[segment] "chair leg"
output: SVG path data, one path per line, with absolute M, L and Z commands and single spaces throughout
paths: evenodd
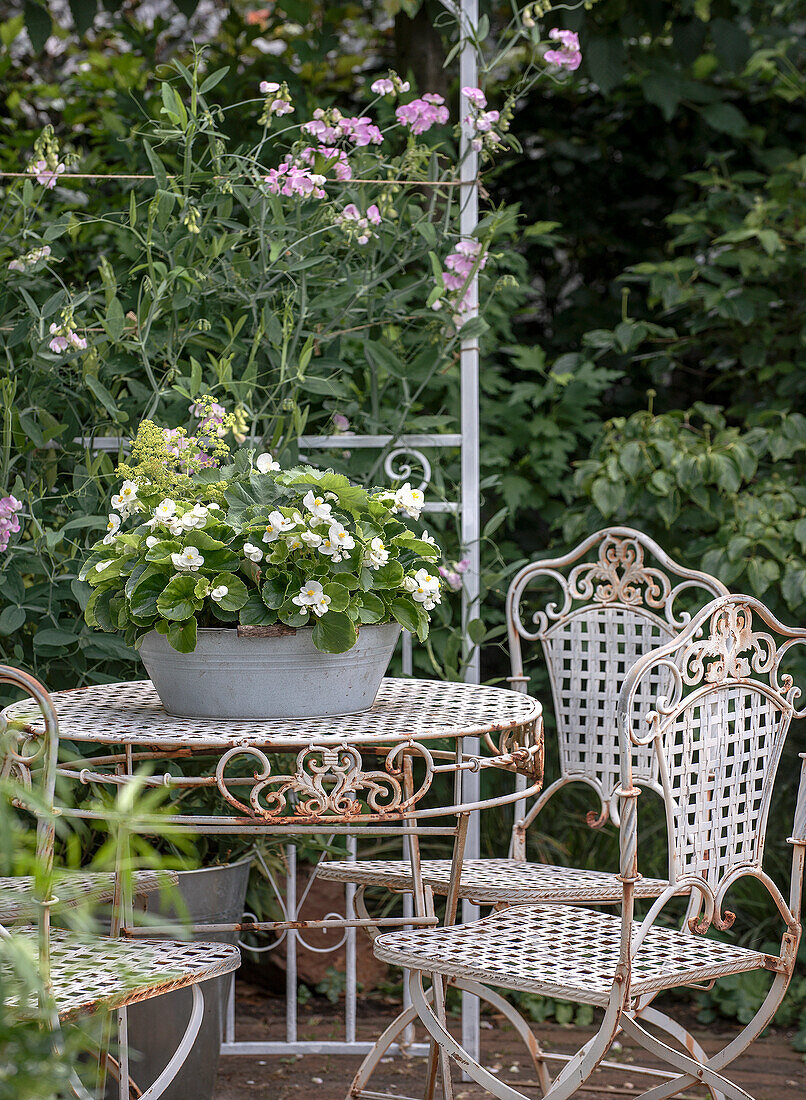
M 647 1006 L 636 1013 L 637 1017 L 641 1020 L 654 1025 L 664 1032 L 680 1042 L 693 1057 L 704 1063 L 708 1061 L 707 1055 L 702 1047 L 688 1030 L 679 1023 L 661 1011 Z M 707 1085 L 712 1100 L 726 1100 L 724 1093 L 713 1085 Z
M 547 1093 L 551 1085 L 551 1079 L 542 1050 L 534 1033 L 522 1016 L 507 1000 L 494 991 L 468 979 L 455 979 L 451 984 L 457 988 L 468 992 L 489 1004 L 506 1018 L 522 1040 L 528 1051 L 543 1094 Z
M 417 970 L 410 973 L 410 985 L 413 1004 L 417 1007 L 418 1015 L 431 1036 L 460 1066 L 467 1075 L 500 1100 L 531 1100 L 526 1095 L 498 1079 L 468 1054 L 441 1023 L 426 999 L 422 982 L 423 974 Z M 545 1100 L 568 1100 L 590 1076 L 608 1049 L 618 1028 L 621 1009 L 620 1001 L 613 999 L 606 1012 L 604 1020 L 599 1032 L 590 1040 L 566 1066 L 551 1085 L 545 1096 Z
M 638 1100 L 658 1100 L 678 1094 L 685 1088 L 692 1084 L 713 1086 L 721 1091 L 728 1100 L 753 1100 L 752 1096 L 744 1090 L 715 1071 L 709 1064 L 676 1050 L 650 1034 L 633 1018 L 625 1015 L 621 1022 L 623 1031 L 649 1052 L 682 1072 L 681 1076 L 673 1080 L 654 1087 L 641 1094 Z
M 204 1009 L 204 999 L 199 984 L 191 985 L 192 1001 L 191 1013 L 186 1030 L 176 1051 L 155 1081 L 141 1095 L 141 1100 L 155 1100 L 163 1094 L 181 1068 L 192 1049 L 202 1024 Z

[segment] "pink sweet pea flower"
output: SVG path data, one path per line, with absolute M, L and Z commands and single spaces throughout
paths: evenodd
M 479 109 L 486 107 L 487 100 L 483 91 L 477 87 L 468 86 L 462 88 L 462 93 L 469 102 Z
M 551 39 L 560 43 L 560 49 L 547 51 L 544 55 L 544 59 L 549 63 L 573 71 L 577 69 L 581 63 L 582 57 L 580 49 L 578 35 L 574 32 L 554 27 L 548 34 Z
M 381 78 L 371 84 L 371 91 L 377 95 L 388 95 L 394 93 L 395 89 L 392 80 L 387 78 Z

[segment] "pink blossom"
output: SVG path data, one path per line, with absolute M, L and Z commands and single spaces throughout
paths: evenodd
M 350 203 L 343 209 L 342 213 L 344 217 L 353 220 L 358 220 L 361 216 L 356 204 Z
M 55 336 L 50 340 L 49 345 L 50 349 L 55 352 L 60 353 L 67 350 L 70 346 L 65 336 Z
M 485 107 L 487 103 L 486 97 L 483 91 L 477 87 L 468 86 L 462 88 L 462 93 L 468 101 L 476 107 L 480 109 Z
M 275 98 L 269 106 L 269 111 L 278 116 L 287 115 L 285 114 L 293 113 L 294 109 L 293 105 L 285 99 L 279 98 Z
M 335 127 L 329 126 L 323 119 L 315 118 L 306 122 L 301 125 L 300 129 L 304 132 L 318 139 L 323 142 L 333 142 L 337 140 L 339 136 L 339 132 Z
M 371 84 L 371 91 L 377 95 L 388 95 L 394 93 L 395 89 L 394 85 L 391 79 L 387 78 L 381 78 Z
M 437 568 L 439 573 L 453 591 L 458 591 L 462 586 L 462 581 L 461 577 L 456 571 L 441 565 Z
M 325 177 L 318 174 L 313 174 L 306 168 L 300 168 L 286 161 L 281 164 L 277 169 L 271 169 L 263 180 L 271 193 L 288 196 L 299 195 L 303 197 L 325 198 L 326 193 L 322 185 L 325 181 Z
M 454 291 L 461 290 L 466 281 L 466 276 L 462 276 L 445 272 L 442 277 L 444 285 L 446 289 Z
M 430 93 L 420 99 L 416 99 L 396 109 L 396 118 L 400 124 L 409 128 L 415 136 L 426 132 L 435 124 L 443 125 L 448 121 L 449 115 L 447 108 L 442 105 L 444 101 L 442 97 L 436 94 Z
M 347 417 L 339 413 L 335 413 L 332 418 L 333 424 L 337 431 L 341 432 L 345 432 L 350 428 L 350 423 Z
M 330 163 L 325 166 L 326 170 L 333 169 L 336 180 L 348 180 L 352 178 L 352 169 L 346 152 L 335 147 L 321 145 L 316 148 L 309 146 L 302 150 L 298 158 L 303 164 L 313 165 L 317 153 Z
M 182 453 L 188 450 L 190 443 L 184 434 L 178 429 L 166 429 L 163 429 L 163 435 L 165 439 L 167 453 L 171 454 L 178 457 Z
M 22 503 L 13 496 L 9 495 L 0 499 L 0 553 L 7 549 L 11 534 L 20 532 L 20 522 L 16 514 L 22 507 Z
M 578 35 L 574 32 L 557 28 L 553 28 L 549 33 L 550 39 L 560 42 L 560 49 L 547 51 L 544 55 L 544 59 L 549 63 L 573 71 L 577 69 L 581 63 L 582 57 L 580 49 Z
M 374 225 L 378 225 L 381 221 L 381 214 L 376 204 L 371 204 L 367 210 L 367 219 Z
M 360 117 L 344 117 L 339 120 L 338 127 L 340 133 L 357 146 L 365 146 L 371 143 L 380 144 L 383 139 L 382 133 L 368 116 Z
M 280 87 L 280 83 L 266 81 L 262 81 L 259 86 L 260 93 L 269 94 L 279 91 Z
M 65 167 L 64 163 L 59 163 L 55 168 L 50 168 L 45 160 L 41 159 L 32 164 L 28 170 L 34 174 L 37 182 L 48 189 L 53 189 L 57 181 L 59 175 L 65 171 Z

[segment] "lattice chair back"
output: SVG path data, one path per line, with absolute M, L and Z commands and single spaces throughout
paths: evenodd
M 15 730 L 0 711 L 0 754 L 3 764 L 0 774 L 13 779 L 29 790 L 33 789 L 32 776 L 36 775 L 38 780 L 34 803 L 37 816 L 37 853 L 34 889 L 36 903 L 40 978 L 45 1002 L 50 1000 L 50 911 L 56 900 L 52 893 L 55 831 L 54 820 L 55 783 L 59 736 L 58 720 L 50 695 L 35 678 L 18 669 L 0 665 L 0 682 L 22 689 L 36 702 L 44 721 L 44 735 L 34 738 L 31 734 L 29 723 L 23 723 Z
M 600 798 L 600 811 L 588 815 L 589 825 L 602 826 L 609 816 L 618 821 L 615 793 L 621 777 L 615 709 L 624 678 L 637 659 L 672 640 L 687 623 L 691 615 L 678 607 L 678 598 L 685 591 L 697 598 L 697 604 L 728 591 L 714 576 L 678 565 L 649 537 L 629 527 L 613 527 L 596 532 L 563 557 L 538 560 L 524 567 L 513 580 L 508 593 L 507 615 L 513 686 L 525 691 L 528 678 L 524 674 L 522 642 L 540 641 L 548 669 L 556 716 L 560 778 L 546 789 L 528 816 L 529 823 L 557 789 L 572 781 L 589 785 Z M 633 753 L 634 781 L 657 787 L 657 769 L 650 747 L 639 747 Z M 634 703 L 639 710 L 669 684 L 669 670 L 662 668 L 643 683 Z M 560 599 L 546 602 L 546 581 L 560 590 Z M 540 596 L 530 592 L 537 584 Z
M 784 668 L 789 651 L 796 645 L 806 645 L 806 631 L 783 627 L 761 602 L 750 596 L 733 595 L 714 601 L 696 615 L 678 638 L 637 664 L 625 683 L 619 706 L 623 792 L 632 790 L 634 777 L 626 747 L 654 745 L 667 819 L 670 890 L 685 884 L 700 897 L 701 918 L 690 925 L 703 932 L 712 924 L 723 930 L 731 926 L 735 915 L 722 909 L 725 895 L 738 878 L 750 875 L 764 882 L 789 926 L 797 925 L 803 860 L 793 873 L 791 909 L 787 907 L 779 888 L 762 869 L 766 830 L 776 774 L 791 720 L 806 716 L 806 710 L 794 707 L 800 691 Z M 661 668 L 666 672 L 669 688 L 647 705 L 643 681 L 657 685 Z M 801 783 L 799 814 L 803 818 L 806 795 Z M 633 843 L 628 829 L 622 840 L 628 847 Z M 634 871 L 622 864 L 627 879 Z

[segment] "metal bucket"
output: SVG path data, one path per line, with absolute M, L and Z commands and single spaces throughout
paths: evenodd
M 344 654 L 328 654 L 314 648 L 311 628 L 299 628 L 295 634 L 276 637 L 242 637 L 232 628 L 200 628 L 194 653 L 176 653 L 164 636 L 152 630 L 142 641 L 139 654 L 167 712 L 174 716 L 231 719 L 297 718 L 358 713 L 369 708 L 374 701 L 400 633 L 399 624 L 362 625 L 355 646 Z
M 143 1091 L 151 1085 L 165 1066 L 180 1042 L 190 1016 L 192 992 L 186 988 L 131 1006 L 128 1011 L 131 1077 Z M 234 975 L 226 975 L 201 984 L 205 1005 L 202 1026 L 188 1057 L 177 1076 L 162 1096 L 162 1100 L 212 1100 L 218 1068 L 220 1045 L 227 1000 Z M 196 923 L 224 923 L 241 921 L 252 858 L 248 857 L 232 864 L 179 873 L 179 892 L 186 905 L 190 920 Z M 158 895 L 138 899 L 137 906 L 181 924 L 174 907 L 161 905 Z M 197 940 L 237 943 L 238 933 L 197 934 Z

